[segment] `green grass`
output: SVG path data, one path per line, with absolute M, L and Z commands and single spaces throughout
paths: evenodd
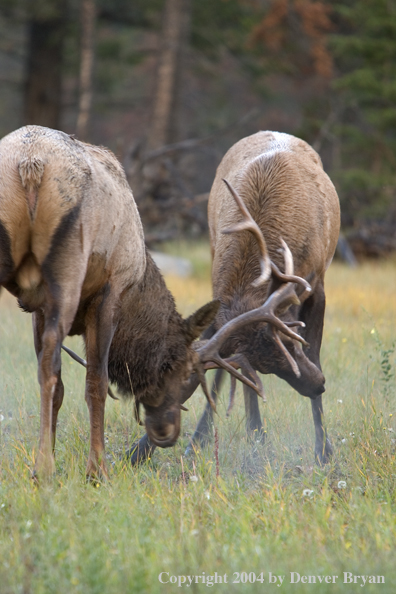
M 325 417 L 335 453 L 333 464 L 325 469 L 312 468 L 314 439 L 309 402 L 272 375 L 264 378 L 268 403 L 261 405 L 267 434 L 266 446 L 246 443 L 242 390 L 238 386 L 237 403 L 230 418 L 225 418 L 228 386 L 221 395 L 216 425 L 219 441 L 219 465 L 217 469 L 213 443 L 195 457 L 195 471 L 191 461 L 181 457 L 204 405 L 204 396 L 197 392 L 188 404 L 189 413 L 184 413 L 182 436 L 175 448 L 156 451 L 151 462 L 136 470 L 123 463 L 122 453 L 143 430 L 136 427 L 130 404 L 108 400 L 106 416 L 107 459 L 110 470 L 110 482 L 97 486 L 84 482 L 89 435 L 88 417 L 83 396 L 84 370 L 62 354 L 66 396 L 60 413 L 56 455 L 57 474 L 52 485 L 36 488 L 30 478 L 38 441 L 39 419 L 39 390 L 29 315 L 20 312 L 9 297 L 2 296 L 0 314 L 1 350 L 0 397 L 0 594 L 12 594 L 170 592 L 181 591 L 175 583 L 160 584 L 158 576 L 227 574 L 229 583 L 236 577 L 233 572 L 263 574 L 264 583 L 214 584 L 215 592 L 267 592 L 277 586 L 268 583 L 268 573 L 285 576 L 280 592 L 371 592 L 392 593 L 396 591 L 396 463 L 396 422 L 395 352 L 391 346 L 396 337 L 396 262 L 366 264 L 354 271 L 334 263 L 327 276 L 328 304 L 322 358 L 326 378 Z M 192 280 L 166 279 L 185 315 L 211 297 L 206 262 Z M 305 575 L 338 575 L 337 583 L 290 584 L 290 571 Z M 385 584 L 343 584 L 343 573 L 385 576 Z M 207 591 L 201 579 L 190 587 L 193 592 Z M 75 338 L 67 343 L 82 353 L 81 342 Z M 198 482 L 189 480 L 196 473 Z M 190 250 L 197 255 L 201 247 Z

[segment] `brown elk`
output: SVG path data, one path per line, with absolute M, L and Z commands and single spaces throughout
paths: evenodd
M 208 339 L 212 334 L 222 357 L 238 359 L 243 373 L 257 382 L 256 370 L 264 374 L 273 373 L 285 380 L 301 394 L 310 398 L 315 428 L 315 460 L 325 464 L 333 452 L 324 427 L 322 396 L 325 380 L 321 370 L 320 356 L 325 306 L 324 275 L 331 261 L 336 247 L 340 223 L 339 201 L 334 186 L 323 169 L 320 157 L 307 143 L 290 135 L 276 132 L 259 132 L 238 142 L 227 152 L 219 166 L 210 194 L 208 212 L 211 248 L 213 261 L 212 274 L 213 295 L 222 304 L 214 322 L 205 334 Z M 300 338 L 290 335 L 279 326 L 258 317 L 256 313 L 263 302 L 268 308 L 285 285 L 279 270 L 283 265 L 282 245 L 286 242 L 293 257 L 285 265 L 285 275 L 291 275 L 294 262 L 294 273 L 311 284 L 311 292 L 300 282 L 297 286 L 298 300 L 290 298 L 272 308 L 287 327 L 300 326 Z M 256 392 L 250 386 L 244 385 L 244 394 L 247 430 L 251 435 L 263 432 Z M 196 444 L 206 440 L 212 413 L 207 406 L 191 442 Z M 153 447 L 145 435 L 131 454 L 133 463 L 142 460 Z M 221 369 L 216 374 L 212 396 L 214 400 L 221 380 Z M 220 331 L 233 323 L 232 328 L 219 340 Z M 190 395 L 198 383 L 193 378 L 190 382 Z M 256 324 L 247 323 L 248 315 Z
M 83 335 L 87 354 L 87 366 L 85 396 L 90 416 L 90 448 L 87 469 L 87 476 L 106 476 L 104 453 L 104 410 L 109 378 L 116 383 L 122 394 L 135 394 L 137 403 L 143 403 L 146 413 L 146 428 L 152 443 L 164 447 L 174 444 L 180 432 L 180 389 L 200 360 L 191 344 L 213 319 L 218 309 L 217 301 L 209 303 L 184 321 L 176 311 L 174 301 L 145 247 L 141 221 L 122 167 L 110 151 L 80 142 L 61 132 L 37 126 L 26 126 L 0 140 L 0 284 L 16 296 L 22 309 L 33 314 L 34 343 L 38 361 L 38 376 L 41 394 L 40 439 L 34 470 L 38 476 L 47 477 L 53 473 L 56 424 L 64 393 L 61 375 L 61 344 L 66 335 Z

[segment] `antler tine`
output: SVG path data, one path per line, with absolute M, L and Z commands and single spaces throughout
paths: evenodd
M 294 266 L 293 257 L 289 247 L 285 241 L 281 238 L 280 238 L 284 253 L 285 269 L 285 273 L 282 273 L 276 265 L 271 261 L 271 270 L 274 275 L 280 280 L 284 282 L 291 282 L 299 284 L 304 287 L 304 291 L 300 298 L 303 300 L 311 293 L 312 289 L 310 285 L 306 280 L 301 277 L 294 275 Z
M 280 239 L 284 252 L 285 270 L 285 274 L 290 276 L 294 274 L 294 266 L 293 257 L 289 247 L 282 237 Z
M 289 275 L 282 273 L 276 265 L 271 261 L 271 271 L 277 278 L 283 282 L 288 283 L 295 283 L 300 285 L 304 287 L 304 290 L 300 297 L 299 297 L 301 301 L 305 300 L 309 295 L 312 291 L 310 284 L 304 278 L 293 275 Z
M 87 362 L 82 358 L 77 355 L 74 351 L 62 344 L 62 349 L 69 354 L 69 356 L 86 368 L 87 366 Z M 107 392 L 110 397 L 115 400 L 119 400 L 119 398 L 115 396 L 110 387 L 109 385 L 108 388 Z
M 239 195 L 226 179 L 223 180 L 240 209 L 245 221 L 237 224 L 230 228 L 222 230 L 222 233 L 227 234 L 246 230 L 251 232 L 253 234 L 257 241 L 260 253 L 260 258 L 261 274 L 252 284 L 256 287 L 260 286 L 268 280 L 271 274 L 271 264 L 265 239 L 259 227 L 252 217 L 245 205 L 242 199 Z
M 205 370 L 221 368 L 229 372 L 229 374 L 249 386 L 264 400 L 265 400 L 264 392 L 262 384 L 257 375 L 253 376 L 257 378 L 257 382 L 255 383 L 236 370 L 240 366 L 235 359 L 236 356 L 226 359 L 222 359 L 217 352 L 213 352 L 213 356 L 211 357 L 202 356 L 199 348 L 197 351 L 204 365 Z
M 276 329 L 272 328 L 272 334 L 274 339 L 276 343 L 284 354 L 297 378 L 301 377 L 301 373 L 295 360 L 289 352 L 281 340 L 278 333 Z
M 199 381 L 201 385 L 207 400 L 211 407 L 214 412 L 217 412 L 215 403 L 211 396 L 207 386 L 205 375 L 205 373 L 203 365 L 202 365 L 200 361 L 196 366 L 196 372 L 198 376 Z
M 238 379 L 253 389 L 265 403 L 266 400 L 263 385 L 258 375 L 249 362 L 245 355 L 238 353 L 229 358 L 225 359 L 218 358 L 216 362 L 212 361 L 205 363 L 204 368 L 205 370 L 222 368 L 227 370 L 230 374 L 231 384 L 230 388 L 229 403 L 227 410 L 227 416 L 228 416 L 234 404 L 235 391 L 236 387 L 236 379 Z M 236 371 L 239 368 L 243 368 L 250 378 Z
M 241 368 L 243 371 L 243 377 L 249 376 L 250 378 L 257 388 L 256 391 L 258 395 L 262 398 L 265 403 L 266 400 L 263 385 L 258 375 L 250 363 L 246 356 L 242 353 L 237 353 L 231 357 L 224 360 L 237 369 L 237 368 Z
M 135 419 L 139 426 L 144 426 L 144 422 L 141 421 L 140 414 L 140 403 L 139 401 L 135 399 L 134 402 L 134 413 Z

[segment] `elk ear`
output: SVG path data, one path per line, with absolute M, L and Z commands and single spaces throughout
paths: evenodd
M 209 326 L 216 316 L 220 306 L 220 300 L 214 300 L 203 306 L 190 316 L 184 321 L 187 335 L 191 342 L 200 336 L 205 329 Z

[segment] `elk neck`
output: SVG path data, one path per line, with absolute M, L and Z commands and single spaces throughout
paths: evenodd
M 144 403 L 146 399 L 151 399 L 164 383 L 166 373 L 182 367 L 185 363 L 189 353 L 186 338 L 183 332 L 183 319 L 176 310 L 174 299 L 169 291 L 159 270 L 146 249 L 146 268 L 144 276 L 140 283 L 127 288 L 121 297 L 120 311 L 117 325 L 109 352 L 109 379 L 117 385 L 120 392 L 126 396 L 133 395 Z

